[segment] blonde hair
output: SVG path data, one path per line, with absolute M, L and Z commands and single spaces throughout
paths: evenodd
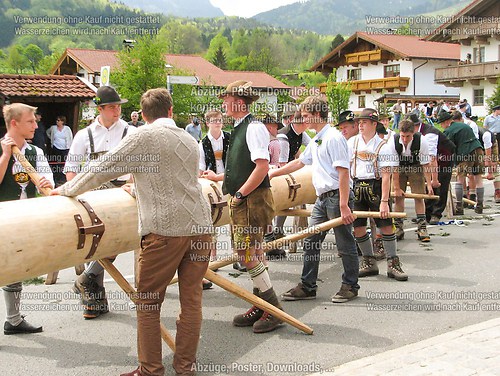
M 22 103 L 13 103 L 15 104 L 5 105 L 3 109 L 3 114 L 5 121 L 7 130 L 8 128 L 9 130 L 11 121 L 14 120 L 19 121 L 23 114 L 27 112 L 36 113 L 37 107 L 30 106 Z

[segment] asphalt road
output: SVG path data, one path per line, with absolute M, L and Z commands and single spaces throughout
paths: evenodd
M 264 334 L 253 334 L 250 328 L 236 328 L 231 325 L 232 317 L 248 309 L 248 304 L 218 287 L 204 292 L 203 309 L 204 319 L 198 353 L 199 375 L 229 374 L 234 375 L 306 375 L 327 370 L 347 362 L 393 349 L 469 325 L 500 317 L 500 282 L 498 260 L 500 206 L 492 202 L 492 182 L 486 182 L 487 208 L 484 215 L 475 215 L 472 210 L 466 210 L 465 225 L 429 226 L 432 242 L 424 246 L 417 241 L 410 220 L 404 222 L 407 229 L 405 240 L 398 243 L 399 255 L 410 280 L 403 282 L 388 279 L 385 274 L 385 262 L 379 262 L 381 275 L 362 279 L 359 299 L 343 304 L 332 304 L 330 299 L 340 287 L 341 265 L 336 253 L 333 234 L 328 236 L 323 249 L 317 300 L 282 303 L 286 311 L 314 329 L 314 335 L 307 335 L 288 325 L 284 325 L 275 332 Z M 127 298 L 112 280 L 106 283 L 111 309 L 110 313 L 94 320 L 84 320 L 76 296 L 69 291 L 76 276 L 72 268 L 60 272 L 57 284 L 51 286 L 39 285 L 25 286 L 23 302 L 28 321 L 45 326 L 42 334 L 18 336 L 0 336 L 0 362 L 4 374 L 25 376 L 52 375 L 118 375 L 136 368 L 135 313 Z M 276 290 L 280 294 L 295 286 L 299 281 L 302 263 L 298 252 L 286 260 L 270 262 L 270 275 Z M 175 322 L 179 307 L 176 286 L 168 290 L 162 313 L 162 322 L 175 335 Z M 133 253 L 118 256 L 115 266 L 132 282 L 133 266 Z M 229 266 L 218 272 L 223 276 L 251 291 L 251 282 L 246 274 L 235 277 L 228 274 L 235 271 Z M 167 375 L 172 375 L 172 353 L 165 344 L 163 352 Z M 2 296 L 0 296 L 0 317 L 6 315 Z M 407 199 L 408 214 L 413 216 L 412 203 Z M 223 244 L 220 255 L 228 252 Z

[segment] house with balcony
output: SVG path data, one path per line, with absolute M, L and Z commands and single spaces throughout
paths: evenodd
M 377 108 L 378 102 L 390 106 L 400 98 L 406 108 L 406 112 L 418 104 L 441 99 L 453 101 L 459 101 L 459 89 L 434 82 L 434 72 L 436 68 L 445 65 L 457 64 L 460 58 L 460 51 L 458 46 L 452 44 L 426 41 L 414 36 L 371 34 L 364 32 L 357 32 L 312 66 L 309 71 L 319 71 L 326 75 L 331 74 L 336 68 L 336 82 L 350 82 L 352 92 L 350 98 L 349 109 L 357 111 L 367 107 Z M 319 88 L 324 92 L 327 85 L 323 85 Z
M 466 99 L 471 104 L 473 114 L 479 116 L 487 116 L 487 110 L 485 100 L 492 95 L 500 75 L 500 2 L 496 0 L 476 0 L 463 9 L 448 22 L 442 25 L 425 39 L 429 41 L 442 42 L 456 45 L 460 47 L 460 61 L 450 64 L 444 64 L 436 69 L 434 79 L 436 84 L 440 84 L 450 88 L 460 88 L 460 99 Z

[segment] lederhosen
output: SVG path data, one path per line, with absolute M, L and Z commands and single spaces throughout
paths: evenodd
M 230 133 L 223 131 L 223 146 L 221 158 L 218 159 L 219 155 L 216 156 L 213 150 L 212 144 L 208 136 L 208 135 L 204 137 L 202 141 L 201 140 L 205 158 L 206 169 L 217 173 L 216 168 L 216 161 L 221 159 L 225 167 L 226 162 L 226 158 L 228 147 L 229 149 L 230 137 L 231 137 Z
M 380 205 L 380 201 L 382 197 L 382 180 L 380 174 L 378 163 L 378 156 L 382 147 L 388 142 L 386 140 L 382 140 L 373 153 L 371 152 L 358 152 L 358 148 L 359 136 L 356 137 L 354 144 L 353 155 L 351 161 L 350 172 L 354 185 L 353 189 L 354 193 L 354 210 L 365 211 L 379 211 Z M 369 161 L 372 163 L 375 178 L 367 179 L 360 179 L 356 178 L 356 161 L 358 160 Z M 376 218 L 375 220 L 377 227 L 392 226 L 392 219 L 380 219 Z M 354 227 L 359 227 L 366 226 L 367 222 L 367 218 L 357 218 L 354 223 Z
M 108 151 L 95 152 L 94 138 L 93 137 L 90 127 L 87 127 L 88 137 L 89 137 L 90 151 L 90 160 L 94 160 L 98 158 L 108 152 Z M 96 189 L 106 189 L 123 186 L 123 185 L 127 182 L 115 179 L 107 183 L 105 183 L 98 188 Z M 129 125 L 126 125 L 123 132 L 121 139 L 123 139 L 127 134 Z

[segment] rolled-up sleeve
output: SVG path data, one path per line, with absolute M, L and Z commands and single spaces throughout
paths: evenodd
M 251 160 L 254 162 L 259 159 L 264 159 L 270 162 L 270 157 L 268 148 L 270 141 L 270 137 L 269 133 L 267 129 L 263 123 L 254 121 L 255 122 L 250 123 L 247 130 L 246 137 L 247 144 L 250 151 L 251 156 Z

